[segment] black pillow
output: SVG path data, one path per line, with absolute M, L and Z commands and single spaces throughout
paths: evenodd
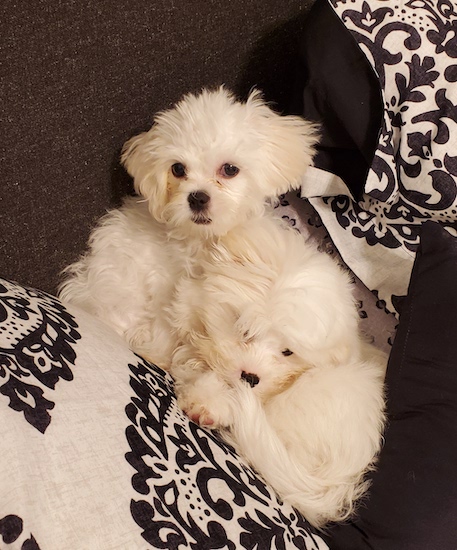
M 400 318 L 399 327 L 389 361 L 387 375 L 388 416 L 389 422 L 377 469 L 372 475 L 372 485 L 368 500 L 360 507 L 358 517 L 351 523 L 333 526 L 326 536 L 331 550 L 455 550 L 457 546 L 457 240 L 437 223 L 427 221 L 422 228 L 420 247 L 415 260 L 407 297 Z
M 379 79 L 367 57 L 362 51 L 351 33 L 346 27 L 328 0 L 316 0 L 308 14 L 302 34 L 299 57 L 295 82 L 291 89 L 289 111 L 319 123 L 320 129 L 320 138 L 313 164 L 318 168 L 336 174 L 343 180 L 356 199 L 362 198 L 368 173 L 379 141 L 379 134 L 383 117 L 384 107 Z

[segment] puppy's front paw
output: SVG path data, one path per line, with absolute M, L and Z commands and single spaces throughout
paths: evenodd
M 193 395 L 192 399 L 189 395 L 186 399 L 178 399 L 178 404 L 190 419 L 201 426 L 212 429 L 227 427 L 231 424 L 232 415 L 230 402 L 225 400 L 215 399 L 198 400 L 197 396 Z
M 183 408 L 184 411 L 189 418 L 194 422 L 201 426 L 213 429 L 217 428 L 218 422 L 215 422 L 210 413 L 205 406 L 193 403 L 190 408 Z
M 232 402 L 230 398 L 230 388 L 213 373 L 206 373 L 201 376 L 191 385 L 187 384 L 176 388 L 178 400 L 178 404 L 190 419 L 203 427 L 214 429 L 230 426 L 232 419 Z

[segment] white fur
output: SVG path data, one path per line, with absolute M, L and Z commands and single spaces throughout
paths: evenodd
M 297 508 L 316 526 L 346 518 L 353 511 L 355 503 L 366 490 L 364 475 L 372 465 L 379 449 L 384 418 L 383 382 L 386 360 L 377 350 L 365 343 L 359 335 L 358 318 L 349 277 L 330 257 L 307 245 L 296 231 L 282 226 L 271 217 L 266 216 L 238 227 L 208 247 L 198 275 L 182 277 L 172 309 L 172 319 L 181 343 L 174 354 L 171 372 L 175 378 L 178 402 L 191 418 L 204 426 L 222 429 L 226 437 L 277 492 L 279 496 Z M 251 388 L 241 379 L 243 372 L 258 376 L 259 383 Z M 283 356 L 285 350 L 293 351 L 293 355 Z
M 81 259 L 66 269 L 66 278 L 59 290 L 60 297 L 89 311 L 104 320 L 121 334 L 135 351 L 167 369 L 176 343 L 168 322 L 166 309 L 172 300 L 175 286 L 182 273 L 192 273 L 198 270 L 200 253 L 214 240 L 229 233 L 236 227 L 268 215 L 266 201 L 299 185 L 300 179 L 311 161 L 317 136 L 313 125 L 297 117 L 278 115 L 266 105 L 257 91 L 253 91 L 245 103 L 239 102 L 224 88 L 214 91 L 204 90 L 200 95 L 187 95 L 175 107 L 156 116 L 155 123 L 149 131 L 134 137 L 126 143 L 122 157 L 123 163 L 134 179 L 134 187 L 140 197 L 127 199 L 121 208 L 110 212 L 103 218 L 90 237 L 89 250 Z M 195 192 L 204 193 L 210 198 L 203 212 L 196 212 L 190 208 L 189 197 Z M 186 168 L 185 178 L 174 177 L 171 166 L 181 162 Z M 235 177 L 226 177 L 222 169 L 225 164 L 235 165 L 240 171 Z
M 296 506 L 316 525 L 346 517 L 364 488 L 363 475 L 378 451 L 383 418 L 382 379 L 384 366 L 361 340 L 348 276 L 328 257 L 307 246 L 299 234 L 283 226 L 265 202 L 297 186 L 311 161 L 316 138 L 316 127 L 296 117 L 282 117 L 272 111 L 254 91 L 245 103 L 238 102 L 225 89 L 187 96 L 171 110 L 158 114 L 151 129 L 127 142 L 122 157 L 139 197 L 127 199 L 122 207 L 107 214 L 91 235 L 88 253 L 66 270 L 66 279 L 60 289 L 60 297 L 95 314 L 120 332 L 134 350 L 168 370 L 172 364 L 179 401 L 190 417 L 204 425 L 231 429 L 227 436 L 283 498 Z M 188 202 L 198 192 L 208 199 L 198 212 Z M 242 372 L 259 377 L 260 383 L 251 389 L 241 380 Z M 185 177 L 177 177 L 171 167 L 179 163 L 185 167 Z M 240 172 L 230 178 L 224 170 L 224 165 L 235 165 Z M 288 348 L 295 353 L 287 358 L 281 352 Z

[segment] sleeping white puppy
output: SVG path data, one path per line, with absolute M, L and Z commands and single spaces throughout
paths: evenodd
M 166 369 L 170 367 L 171 353 L 177 343 L 168 323 L 166 310 L 172 301 L 175 286 L 183 272 L 193 273 L 199 270 L 199 253 L 215 240 L 247 222 L 255 225 L 255 221 L 271 214 L 265 201 L 299 185 L 301 177 L 312 160 L 313 147 L 317 140 L 316 130 L 313 125 L 297 117 L 278 115 L 265 104 L 259 92 L 253 91 L 245 103 L 237 101 L 228 91 L 222 88 L 215 91 L 204 90 L 200 95 L 187 95 L 172 109 L 158 114 L 151 129 L 127 141 L 121 159 L 134 180 L 134 187 L 140 197 L 127 199 L 122 207 L 107 213 L 90 236 L 88 253 L 65 270 L 66 277 L 59 291 L 60 298 L 79 306 L 104 320 L 126 339 L 133 350 Z
M 173 357 L 172 374 L 175 378 L 178 403 L 191 419 L 203 426 L 220 429 L 223 434 L 277 492 L 280 497 L 294 506 L 313 524 L 319 527 L 330 521 L 342 520 L 352 513 L 356 501 L 366 490 L 364 475 L 372 466 L 380 447 L 384 418 L 383 382 L 386 365 L 385 357 L 361 338 L 358 327 L 358 315 L 352 294 L 350 278 L 331 258 L 305 243 L 300 233 L 269 218 L 244 223 L 209 247 L 199 275 L 186 277 L 180 281 L 172 310 L 173 322 L 181 342 Z

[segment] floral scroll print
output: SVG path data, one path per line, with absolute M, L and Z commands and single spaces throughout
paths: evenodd
M 15 548 L 19 548 L 18 544 L 20 544 L 20 550 L 40 550 L 40 548 L 32 534 L 31 536 L 22 542 L 22 539 L 25 538 L 23 528 L 23 520 L 19 517 L 15 515 L 9 515 L 0 519 L 0 541 L 7 545 L 10 545 L 16 542 Z
M 9 407 L 18 412 L 22 412 L 27 422 L 43 434 L 52 420 L 50 412 L 54 407 L 54 403 L 51 399 L 52 392 L 60 380 L 70 381 L 74 378 L 70 366 L 74 364 L 76 356 L 73 346 L 80 337 L 74 320 L 57 299 L 39 291 L 23 288 L 0 279 L 0 394 L 9 400 Z
M 137 496 L 131 503 L 132 517 L 140 528 L 144 539 L 154 548 L 173 549 L 181 546 L 196 549 L 225 548 L 235 550 L 240 548 L 261 550 L 295 548 L 314 550 L 328 548 L 321 538 L 313 533 L 308 523 L 290 507 L 279 503 L 274 495 L 248 466 L 244 464 L 231 448 L 221 442 L 214 433 L 204 430 L 187 419 L 176 407 L 171 378 L 158 368 L 141 360 L 135 365 L 130 365 L 133 396 L 131 402 L 126 408 L 127 417 L 131 423 L 125 432 L 131 450 L 125 457 L 133 469 L 132 484 Z
M 364 197 L 358 204 L 342 196 L 323 199 L 335 214 L 340 226 L 350 230 L 353 236 L 364 240 L 371 246 L 379 244 L 389 249 L 403 247 L 413 254 L 417 248 L 421 223 L 430 218 L 453 228 L 457 226 L 457 133 L 457 13 L 456 3 L 446 0 L 412 0 L 408 2 L 346 0 L 333 0 L 333 7 L 367 56 L 378 76 L 384 99 L 384 117 L 377 148 L 366 183 Z

